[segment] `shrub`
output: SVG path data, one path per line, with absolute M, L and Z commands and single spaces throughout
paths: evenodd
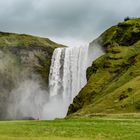
M 131 19 L 128 15 L 127 17 L 124 18 L 124 21 L 127 21 Z
M 134 90 L 131 88 L 126 89 L 129 91 L 127 92 L 132 92 Z
M 122 94 L 119 96 L 119 99 L 120 101 L 126 98 L 128 98 L 128 95 Z

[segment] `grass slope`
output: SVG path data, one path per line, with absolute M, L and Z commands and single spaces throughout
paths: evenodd
M 59 44 L 56 43 L 47 38 L 38 37 L 30 35 L 24 34 L 11 33 L 5 32 L 0 32 L 0 47 L 2 46 L 3 48 L 4 46 L 7 47 L 11 46 L 9 47 L 15 46 L 24 47 L 39 46 L 49 47 L 53 48 L 64 47 L 63 45 Z
M 86 85 L 80 92 L 74 100 L 73 104 L 69 108 L 68 115 L 73 116 L 92 115 L 96 113 L 123 113 L 140 112 L 140 54 L 140 19 L 133 19 L 118 24 L 118 25 L 112 27 L 103 33 L 98 39 L 98 43 L 102 45 L 106 52 L 106 54 L 102 56 L 93 62 L 92 66 L 88 68 L 87 73 L 87 77 L 88 81 Z
M 93 140 L 91 139 L 98 140 L 125 140 L 123 139 L 132 140 L 138 140 L 140 136 L 139 127 L 140 129 L 140 119 L 136 118 L 132 118 L 128 117 L 130 118 L 96 118 L 72 119 L 64 120 L 44 121 L 1 121 L 0 124 L 0 139 L 3 140 Z

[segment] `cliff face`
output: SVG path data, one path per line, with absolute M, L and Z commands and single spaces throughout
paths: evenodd
M 45 88 L 47 88 L 48 79 L 50 66 L 51 62 L 51 59 L 54 49 L 58 47 L 63 47 L 65 46 L 56 43 L 46 38 L 35 37 L 33 36 L 23 34 L 19 34 L 9 33 L 0 32 L 0 118 L 5 118 L 9 97 L 10 92 L 22 81 L 28 77 L 29 78 L 35 77 L 38 76 L 41 80 L 40 79 L 41 85 Z
M 128 20 L 110 28 L 106 31 L 97 39 L 99 44 L 102 46 L 106 53 L 97 59 L 92 63 L 92 66 L 87 69 L 87 76 L 88 82 L 83 88 L 70 106 L 68 113 L 69 116 L 82 116 L 86 115 L 88 116 L 93 115 L 96 113 L 123 113 L 136 112 L 140 112 L 140 54 L 140 19 L 131 19 L 133 20 Z
M 28 35 L 22 34 L 6 33 L 0 32 L 0 52 L 1 50 L 4 54 L 8 54 L 13 56 L 16 57 L 16 61 L 24 67 L 27 67 L 31 70 L 40 74 L 47 83 L 49 71 L 49 67 L 51 62 L 51 58 L 53 53 L 53 50 L 58 47 L 63 47 L 65 46 L 56 43 L 46 38 L 37 37 Z

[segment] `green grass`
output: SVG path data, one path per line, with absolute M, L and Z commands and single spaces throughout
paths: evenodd
M 15 46 L 22 47 L 26 47 L 28 48 L 34 46 L 34 47 L 38 46 L 42 47 L 40 46 L 54 48 L 62 47 L 66 47 L 64 46 L 56 43 L 47 38 L 39 37 L 34 36 L 25 34 L 10 33 L 4 32 L 0 32 L 0 47 L 11 47 Z
M 140 126 L 140 119 L 138 118 L 124 118 L 109 117 L 105 117 L 101 118 L 98 117 L 94 118 L 73 119 L 60 120 L 48 121 L 1 121 L 0 124 L 0 140 L 93 140 L 91 139 L 98 140 L 126 140 L 124 139 L 131 140 L 138 140 L 140 137 L 140 130 L 139 132 Z

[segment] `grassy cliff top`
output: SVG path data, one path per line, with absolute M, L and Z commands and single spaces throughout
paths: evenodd
M 130 46 L 137 42 L 139 39 L 140 41 L 140 18 L 136 18 L 138 19 L 133 19 L 118 23 L 118 25 L 113 26 L 107 30 L 99 37 L 100 39 L 100 41 L 99 41 L 102 45 L 106 47 L 107 46 L 110 44 L 112 44 L 114 42 L 118 43 L 119 45 L 126 46 Z
M 28 47 L 37 46 L 52 47 L 50 48 L 64 47 L 64 45 L 58 44 L 54 42 L 47 38 L 38 37 L 30 35 L 24 34 L 10 33 L 4 32 L 0 32 L 0 47 L 11 46 L 11 47 L 14 46 L 23 46 L 21 47 L 27 46 L 25 47 L 29 46 Z
M 87 77 L 88 81 L 84 88 L 80 92 L 74 100 L 73 104 L 69 108 L 68 115 L 77 116 L 86 116 L 84 115 L 91 116 L 97 113 L 125 113 L 140 112 L 140 54 L 140 19 L 133 19 L 122 22 L 117 25 L 112 27 L 107 30 L 98 38 L 98 42 L 102 45 L 106 53 L 102 56 L 93 62 L 92 66 L 87 69 Z

